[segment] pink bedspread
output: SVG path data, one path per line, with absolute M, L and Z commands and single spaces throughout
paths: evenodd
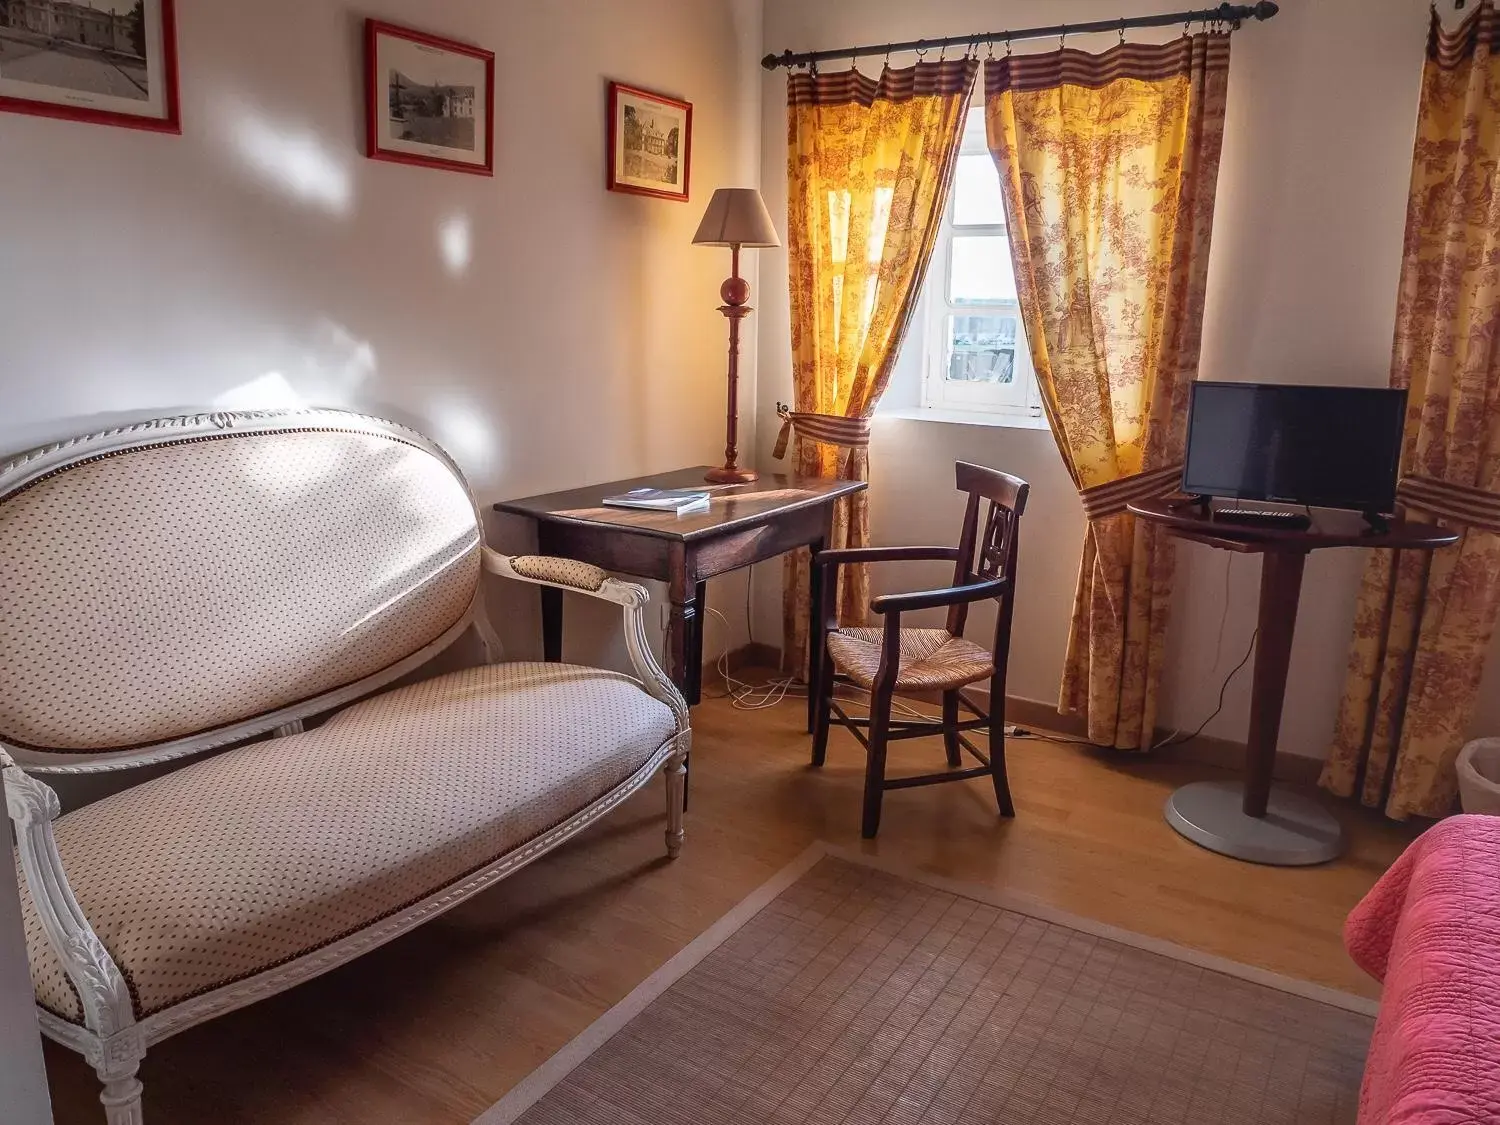
M 1500 817 L 1465 815 L 1441 821 L 1412 844 L 1347 918 L 1344 941 L 1355 962 L 1385 985 L 1364 1078 L 1359 1125 L 1465 1125 L 1500 1122 Z

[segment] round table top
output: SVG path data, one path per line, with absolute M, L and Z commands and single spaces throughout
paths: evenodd
M 1458 542 L 1459 533 L 1441 526 L 1391 517 L 1386 530 L 1372 530 L 1358 512 L 1330 509 L 1313 509 L 1311 527 L 1281 527 L 1245 524 L 1203 516 L 1200 507 L 1187 500 L 1159 498 L 1131 503 L 1127 509 L 1138 517 L 1161 524 L 1183 537 L 1233 549 L 1305 551 L 1333 547 L 1367 547 L 1413 549 L 1436 549 Z

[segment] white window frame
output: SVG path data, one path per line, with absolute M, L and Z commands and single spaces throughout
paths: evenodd
M 954 238 L 966 236 L 1008 237 L 1006 224 L 956 224 L 954 191 L 948 200 L 925 287 L 925 341 L 921 395 L 922 410 L 936 414 L 985 415 L 990 422 L 1035 427 L 1043 424 L 1043 408 L 1018 301 L 983 303 L 955 303 L 949 300 Z M 965 384 L 950 382 L 946 377 L 950 364 L 950 316 L 1008 316 L 1017 320 L 1015 378 L 1010 384 Z M 989 155 L 981 130 L 966 128 L 960 155 Z M 970 108 L 971 122 L 975 114 L 982 118 L 982 107 Z

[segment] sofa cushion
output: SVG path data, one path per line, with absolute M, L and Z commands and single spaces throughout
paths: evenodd
M 67 875 L 86 915 L 124 973 L 139 1018 L 320 948 L 428 896 L 538 836 L 628 779 L 675 733 L 673 713 L 625 675 L 562 664 L 514 663 L 465 670 L 376 696 L 344 710 L 313 731 L 240 747 L 65 814 L 54 826 Z M 28 894 L 23 897 L 26 931 L 38 1001 L 59 1016 L 81 1024 L 80 1005 L 45 937 Z
M 320 416 L 315 428 L 258 433 L 251 427 L 85 459 L 0 499 L 0 739 L 19 747 L 66 753 L 108 752 L 169 741 L 288 706 L 372 676 L 438 640 L 468 613 L 479 579 L 480 526 L 466 486 L 442 457 L 398 436 L 333 428 L 360 423 L 354 416 Z

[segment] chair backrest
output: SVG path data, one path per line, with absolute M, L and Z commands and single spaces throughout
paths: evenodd
M 1014 579 L 1018 554 L 1019 523 L 1029 495 L 1029 483 L 1017 477 L 972 463 L 956 462 L 956 487 L 968 495 L 953 584 L 957 586 L 1004 576 Z M 949 608 L 947 630 L 955 636 L 962 635 L 966 623 L 968 604 L 960 604 Z M 1001 601 L 1001 624 L 1007 634 L 1014 599 L 1008 593 Z
M 138 765 L 225 745 L 356 698 L 419 665 L 464 632 L 475 611 L 480 568 L 481 522 L 466 483 L 445 454 L 424 437 L 396 424 L 339 411 L 304 410 L 166 418 L 38 449 L 0 466 L 0 742 L 27 768 L 68 772 Z

